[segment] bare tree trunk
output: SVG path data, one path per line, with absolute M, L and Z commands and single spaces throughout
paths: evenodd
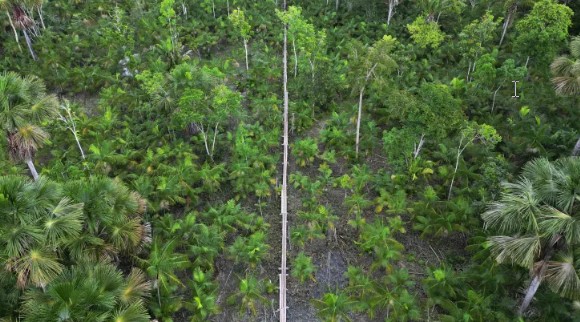
M 362 115 L 362 104 L 363 96 L 366 84 L 370 78 L 373 74 L 374 70 L 377 66 L 377 62 L 367 71 L 367 73 L 365 77 L 364 84 L 361 89 L 359 95 L 359 99 L 358 114 L 357 119 L 356 134 L 355 145 L 356 157 L 358 158 L 359 149 L 360 135 L 360 127 Z
M 513 18 L 517 9 L 517 4 L 513 4 L 508 10 L 505 21 L 504 20 L 501 38 L 499 44 L 500 47 L 502 44 L 508 28 L 511 23 L 511 21 Z
M 78 147 L 81 153 L 82 159 L 85 160 L 85 155 L 80 143 L 79 139 L 76 133 L 76 129 L 73 128 L 72 131 Z
M 230 7 L 229 0 L 226 1 L 227 5 L 227 11 L 229 17 L 230 14 Z
M 469 140 L 462 148 L 462 145 L 464 138 L 462 135 L 462 137 L 459 144 L 457 153 L 456 157 L 456 161 L 454 171 L 450 185 L 448 193 L 448 198 L 446 199 L 450 200 L 454 183 L 454 180 L 456 176 L 460 159 L 461 156 L 466 147 L 469 145 Z
M 212 143 L 211 154 L 210 156 L 213 161 L 213 156 L 215 148 L 215 144 L 218 131 L 219 122 L 216 122 L 214 130 L 213 140 Z
M 205 131 L 202 123 L 200 123 L 200 131 L 201 131 L 204 142 L 205 147 L 207 155 L 211 157 L 211 155 L 208 144 L 208 140 L 206 131 Z
M 526 292 L 525 298 L 524 299 L 519 309 L 518 310 L 518 315 L 522 315 L 525 310 L 527 309 L 539 287 L 541 283 L 541 280 L 539 274 L 535 275 L 530 284 Z
M 46 29 L 46 27 L 43 20 L 42 7 L 42 5 L 40 5 L 37 10 L 37 12 L 38 12 L 41 23 L 42 28 L 45 29 Z
M 14 25 L 10 15 L 7 11 L 6 14 L 9 20 L 9 22 L 14 33 L 15 39 L 17 43 L 19 49 L 22 53 L 22 48 L 21 48 L 17 31 Z
M 561 239 L 562 235 L 556 235 L 550 242 L 547 249 L 546 253 L 541 261 L 541 265 L 539 269 L 535 273 L 533 278 L 527 290 L 523 301 L 518 311 L 518 315 L 521 316 L 525 311 L 528 307 L 532 300 L 540 285 L 543 278 L 548 265 L 547 264 L 552 257 L 555 249 L 554 248 L 557 242 Z
M 454 171 L 450 185 L 448 193 L 448 198 L 446 199 L 450 200 L 453 186 L 454 185 L 454 181 L 457 171 L 460 157 L 460 153 L 459 151 L 456 157 L 456 162 L 455 166 Z
M 496 97 L 497 93 L 501 87 L 501 84 L 494 92 L 491 111 L 492 113 L 494 110 Z
M 387 22 L 388 27 L 390 24 L 390 22 L 394 14 L 394 9 L 397 4 L 398 4 L 398 0 L 389 0 L 389 4 Z
M 22 29 L 24 34 L 27 45 L 30 53 L 34 61 L 35 60 L 36 62 L 37 58 L 33 50 L 30 38 L 26 30 L 27 29 Z
M 580 138 L 579 138 L 576 143 L 574 148 L 572 152 L 572 156 L 579 156 L 580 154 Z
M 526 63 L 525 64 L 526 69 L 527 68 L 530 58 L 530 56 L 527 56 Z
M 249 67 L 248 54 L 248 42 L 245 38 L 243 41 L 244 45 L 245 55 L 246 66 L 246 70 L 249 71 Z
M 471 62 L 469 62 L 468 70 L 467 74 L 466 81 L 469 82 L 469 78 L 471 70 Z
M 362 113 L 362 104 L 365 87 L 363 86 L 360 91 L 359 95 L 358 114 L 357 119 L 356 134 L 355 145 L 356 157 L 358 157 L 359 150 L 360 132 L 360 128 Z
M 294 77 L 298 76 L 297 75 L 298 62 L 298 58 L 296 49 L 295 40 L 293 39 L 292 41 L 294 57 Z
M 32 159 L 29 158 L 25 160 L 25 161 L 35 181 L 37 181 L 39 178 L 39 176 L 37 171 L 32 160 Z
M 339 5 L 339 0 L 336 0 L 335 3 L 335 10 L 338 11 Z
M 283 117 L 284 121 L 283 156 L 283 164 L 281 200 L 282 232 L 281 269 L 279 291 L 279 306 L 280 322 L 286 322 L 286 313 L 287 308 L 286 303 L 286 291 L 287 261 L 286 257 L 287 247 L 287 179 L 288 157 L 288 110 L 289 102 L 287 85 L 288 79 L 287 37 L 288 29 L 288 25 L 284 23 L 283 63 L 283 81 L 284 103 L 284 111 Z M 287 12 L 286 0 L 283 1 L 283 10 Z

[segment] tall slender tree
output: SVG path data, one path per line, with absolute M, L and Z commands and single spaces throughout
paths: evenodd
M 349 62 L 351 75 L 354 85 L 353 90 L 359 93 L 358 112 L 356 122 L 356 131 L 355 148 L 357 158 L 359 153 L 360 133 L 364 93 L 370 81 L 374 78 L 380 78 L 387 75 L 397 66 L 396 62 L 391 58 L 390 54 L 396 43 L 396 39 L 390 36 L 386 35 L 370 47 L 366 47 L 359 42 L 352 42 L 349 57 Z

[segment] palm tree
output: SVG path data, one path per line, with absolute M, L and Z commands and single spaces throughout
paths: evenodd
M 228 302 L 233 303 L 239 303 L 240 307 L 240 313 L 245 313 L 249 310 L 253 316 L 256 316 L 258 307 L 260 303 L 267 303 L 267 300 L 262 294 L 264 290 L 264 286 L 261 280 L 256 279 L 254 276 L 249 275 L 245 278 L 241 278 L 239 285 L 239 290 L 228 298 Z
M 11 72 L 0 74 L 0 125 L 4 131 L 8 144 L 9 154 L 13 160 L 22 160 L 26 162 L 34 179 L 38 181 L 38 174 L 32 160 L 36 152 L 48 138 L 48 134 L 39 126 L 45 119 L 56 116 L 58 107 L 58 101 L 54 95 L 47 95 L 44 83 L 38 78 L 32 76 L 20 77 L 18 74 Z
M 139 252 L 145 244 L 150 243 L 150 229 L 148 224 L 141 220 L 146 207 L 146 201 L 137 193 L 128 189 L 121 181 L 103 177 L 92 177 L 87 180 L 68 181 L 63 187 L 64 193 L 74 201 L 82 204 L 85 217 L 83 225 L 87 233 L 80 236 L 68 244 L 72 257 L 77 259 L 89 256 L 94 259 L 104 257 L 115 258 L 119 255 L 131 255 Z
M 489 238 L 491 254 L 499 263 L 511 263 L 530 269 L 532 279 L 526 292 L 525 297 L 519 309 L 519 314 L 523 313 L 529 305 L 541 283 L 545 282 L 551 290 L 564 297 L 574 299 L 580 299 L 580 157 L 568 157 L 552 162 L 542 158 L 529 162 L 524 166 L 522 174 L 515 183 L 506 183 L 504 191 L 499 201 L 491 203 L 482 215 L 486 228 L 496 230 L 500 235 Z
M 46 290 L 30 289 L 25 294 L 22 309 L 25 321 L 138 321 L 146 322 L 150 320 L 143 298 L 149 295 L 150 286 L 141 272 L 135 270 L 126 278 L 112 263 L 102 262 L 83 262 L 66 270 L 48 286 Z
M 552 79 L 553 85 L 554 83 L 556 93 L 560 95 L 571 96 L 580 95 L 580 37 L 578 36 L 573 38 L 570 44 L 570 52 L 572 57 L 562 56 L 555 59 L 550 66 L 552 73 L 556 76 Z M 572 154 L 573 156 L 580 154 L 580 137 L 575 145 Z
M 177 245 L 176 239 L 163 243 L 159 240 L 153 242 L 151 251 L 148 260 L 140 260 L 141 264 L 147 272 L 150 277 L 154 279 L 154 283 L 153 287 L 156 289 L 159 308 L 162 308 L 161 297 L 161 291 L 163 291 L 163 295 L 171 294 L 174 290 L 175 286 L 184 286 L 176 274 L 177 270 L 183 269 L 189 266 L 190 262 L 186 256 L 175 252 L 175 248 Z
M 82 204 L 76 204 L 65 198 L 61 198 L 58 185 L 43 179 L 32 182 L 25 178 L 16 176 L 5 176 L 0 178 L 0 262 L 7 270 L 16 274 L 18 287 L 23 288 L 30 284 L 44 288 L 47 284 L 62 272 L 63 266 L 58 259 L 58 253 L 62 250 L 61 246 L 78 237 L 81 230 Z
M 323 321 L 334 322 L 347 321 L 351 321 L 349 314 L 354 303 L 346 294 L 342 292 L 336 293 L 325 293 L 321 299 L 315 299 L 313 303 L 318 310 L 318 315 Z

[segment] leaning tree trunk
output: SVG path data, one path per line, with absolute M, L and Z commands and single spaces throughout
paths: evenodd
M 576 143 L 574 148 L 572 152 L 572 156 L 579 156 L 580 154 L 580 138 L 579 138 Z
M 37 171 L 32 160 L 32 159 L 28 158 L 30 159 L 26 159 L 25 161 L 28 166 L 29 169 L 35 181 L 37 181 L 39 178 L 38 172 Z
M 549 262 L 553 255 L 555 250 L 554 248 L 562 236 L 557 234 L 552 240 L 548 246 L 546 253 L 541 261 L 540 267 L 535 270 L 534 276 L 527 290 L 526 289 L 526 294 L 522 303 L 518 310 L 518 315 L 521 316 L 525 311 L 528 307 L 531 302 L 541 283 L 546 271 Z
M 517 10 L 517 4 L 514 4 L 509 8 L 504 22 L 502 28 L 502 34 L 500 39 L 499 46 L 501 46 L 503 42 L 505 36 L 507 32 L 507 30 L 511 23 L 513 18 L 514 17 Z
M 30 53 L 34 61 L 35 60 L 36 62 L 37 58 L 34 52 L 32 47 L 31 40 L 26 30 L 27 29 L 22 29 L 24 34 L 27 45 Z
M 394 9 L 397 4 L 398 4 L 398 0 L 389 0 L 389 4 L 387 20 L 387 24 L 389 27 L 390 23 L 390 22 L 394 14 Z
M 17 43 L 19 50 L 22 51 L 19 40 L 18 33 L 11 18 L 11 16 L 7 11 L 6 14 L 8 18 L 9 22 L 14 33 L 15 39 Z

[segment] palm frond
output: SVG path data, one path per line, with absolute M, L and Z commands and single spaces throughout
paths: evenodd
M 9 137 L 9 144 L 10 154 L 15 158 L 25 160 L 31 158 L 35 153 L 46 141 L 49 136 L 47 132 L 35 125 L 28 124 L 18 128 L 18 131 Z
M 568 243 L 575 244 L 580 242 L 580 218 L 575 218 L 570 215 L 552 207 L 546 207 L 544 212 L 540 215 L 541 221 L 539 225 L 541 231 L 548 235 L 546 237 L 553 237 L 557 235 L 563 235 Z
M 64 197 L 52 211 L 52 215 L 44 220 L 44 228 L 48 243 L 52 245 L 57 245 L 78 237 L 82 229 L 82 219 L 83 211 L 82 213 L 83 203 L 72 203 L 70 199 Z
M 42 97 L 41 97 L 35 102 L 30 106 L 30 118 L 34 120 L 35 122 L 39 123 L 46 119 L 58 116 L 58 107 L 59 109 L 58 99 L 53 95 L 47 95 Z
M 122 307 L 114 312 L 113 316 L 111 317 L 111 321 L 120 322 L 149 322 L 150 318 L 147 312 L 147 310 L 142 300 L 138 300 L 128 305 Z
M 552 78 L 552 81 L 554 85 L 554 88 L 557 94 L 562 95 L 577 95 L 580 91 L 580 78 L 571 76 L 560 76 Z
M 9 259 L 7 265 L 7 269 L 17 273 L 17 285 L 22 288 L 26 286 L 30 283 L 38 287 L 44 287 L 61 273 L 63 269 L 63 265 L 58 262 L 56 256 L 52 252 L 39 248 L 30 250 L 21 257 Z
M 502 195 L 500 200 L 490 204 L 487 211 L 482 214 L 482 218 L 485 222 L 484 227 L 487 229 L 491 228 L 499 231 L 499 233 L 507 234 L 536 232 L 538 228 L 536 215 L 539 211 L 541 201 L 537 196 L 531 181 L 526 178 L 522 178 L 515 183 L 505 183 L 504 186 L 508 189 Z
M 534 263 L 540 255 L 541 251 L 541 240 L 539 236 L 512 237 L 510 236 L 494 236 L 489 239 L 491 246 L 491 253 L 495 258 L 498 263 L 503 263 L 508 262 L 527 268 L 532 268 Z
M 555 292 L 564 297 L 576 300 L 580 299 L 580 276 L 579 278 L 580 269 L 574 266 L 574 259 L 573 255 L 569 253 L 570 254 L 559 254 L 556 261 L 549 261 L 545 276 L 545 279 L 551 289 Z
M 144 297 L 149 297 L 151 289 L 151 284 L 146 278 L 145 274 L 139 269 L 133 268 L 121 290 L 120 300 L 124 303 L 130 303 Z
M 573 37 L 571 42 L 570 43 L 570 51 L 573 57 L 577 59 L 580 59 L 580 37 L 578 36 L 574 37 Z
M 567 56 L 560 56 L 562 57 L 558 57 L 551 63 L 550 68 L 552 74 L 559 76 L 570 76 L 574 75 L 572 72 L 576 63 L 575 61 L 571 59 Z

